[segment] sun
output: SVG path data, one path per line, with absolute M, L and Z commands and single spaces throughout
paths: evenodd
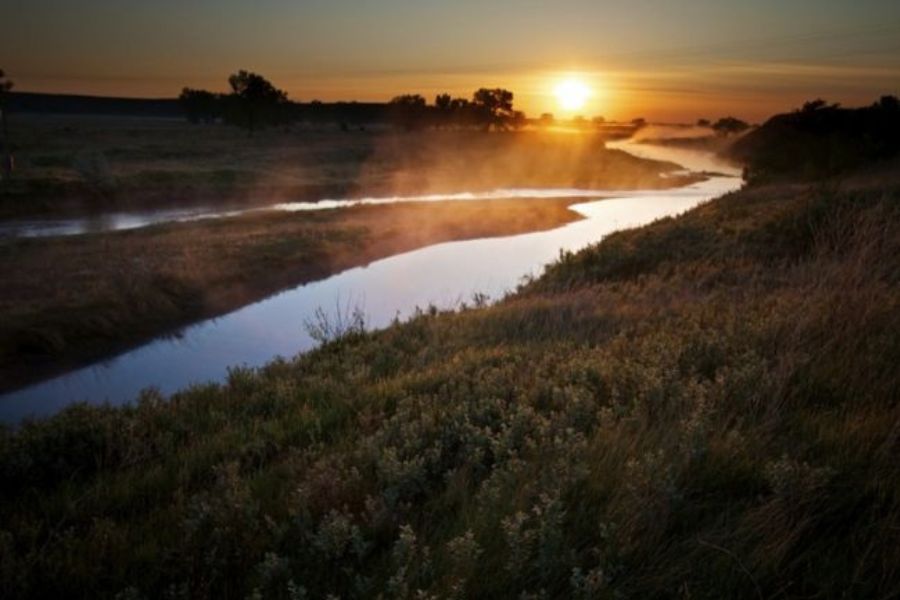
M 567 78 L 556 85 L 554 92 L 560 107 L 564 110 L 569 111 L 574 111 L 582 109 L 591 95 L 591 89 L 586 83 L 576 78 Z

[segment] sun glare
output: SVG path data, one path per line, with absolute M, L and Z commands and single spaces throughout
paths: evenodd
M 587 84 L 580 80 L 575 78 L 567 78 L 559 83 L 554 90 L 559 105 L 563 110 L 570 111 L 580 110 L 584 107 L 591 94 L 591 90 Z

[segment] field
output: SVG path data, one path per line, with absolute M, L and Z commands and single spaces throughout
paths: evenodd
M 467 131 L 392 132 L 388 131 L 268 130 L 250 136 L 236 129 L 165 120 L 92 117 L 43 117 L 18 115 L 11 126 L 19 163 L 14 179 L 0 187 L 0 214 L 9 219 L 70 216 L 136 209 L 201 206 L 216 209 L 265 205 L 286 201 L 332 197 L 465 191 L 531 186 L 611 188 L 673 186 L 693 181 L 690 176 L 661 177 L 677 167 L 671 164 L 638 159 L 619 151 L 606 150 L 602 136 L 525 132 L 486 133 Z M 203 318 L 219 315 L 285 288 L 401 252 L 444 241 L 513 234 L 552 228 L 577 218 L 563 198 L 543 201 L 502 201 L 364 207 L 318 213 L 258 213 L 218 220 L 156 226 L 138 231 L 43 239 L 0 238 L 0 273 L 5 283 L 0 293 L 0 391 L 98 359 Z
M 546 133 L 532 131 L 489 134 L 478 131 L 433 130 L 408 132 L 295 128 L 291 130 L 271 129 L 249 136 L 241 130 L 218 125 L 193 125 L 177 120 L 101 117 L 13 115 L 9 135 L 16 151 L 17 171 L 13 180 L 0 189 L 0 217 L 81 214 L 115 210 L 194 206 L 240 206 L 363 195 L 374 196 L 467 191 L 514 187 L 661 188 L 688 182 L 685 178 L 661 178 L 659 174 L 676 169 L 675 165 L 645 161 L 617 151 L 606 151 L 603 135 Z
M 496 306 L 456 313 L 429 312 L 380 332 L 348 335 L 293 361 L 277 361 L 258 371 L 233 370 L 226 384 L 195 387 L 165 399 L 148 392 L 134 408 L 75 407 L 0 438 L 0 580 L 4 597 L 163 597 L 622 598 L 886 598 L 900 595 L 900 376 L 896 367 L 900 354 L 900 188 L 891 174 L 845 188 L 836 183 L 758 185 L 721 198 L 684 215 L 615 235 L 578 254 L 564 256 L 546 274 Z

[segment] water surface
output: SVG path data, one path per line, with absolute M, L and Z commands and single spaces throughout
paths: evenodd
M 362 308 L 369 328 L 386 327 L 395 317 L 408 318 L 418 307 L 454 308 L 478 293 L 497 299 L 515 288 L 525 276 L 536 276 L 564 250 L 575 252 L 617 230 L 646 224 L 662 217 L 676 215 L 714 197 L 735 189 L 742 183 L 735 177 L 715 177 L 690 186 L 671 190 L 622 193 L 613 198 L 586 201 L 570 207 L 586 218 L 549 231 L 495 238 L 444 243 L 401 254 L 290 289 L 216 319 L 207 320 L 184 329 L 178 337 L 159 339 L 109 360 L 0 396 L 0 421 L 15 423 L 26 417 L 48 415 L 75 401 L 118 404 L 132 401 L 141 389 L 152 386 L 167 394 L 195 383 L 223 380 L 230 365 L 261 366 L 276 356 L 291 357 L 316 345 L 304 326 L 320 307 L 332 317 L 349 306 Z M 692 168 L 722 171 L 725 167 L 709 157 L 692 157 Z
M 427 202 L 504 199 L 592 198 L 636 196 L 646 192 L 639 190 L 632 191 L 572 188 L 504 188 L 484 191 L 343 199 L 326 198 L 314 201 L 285 202 L 242 208 L 228 208 L 208 206 L 130 211 L 117 211 L 82 217 L 17 219 L 0 221 L 0 237 L 44 237 L 80 235 L 141 228 L 166 223 L 230 217 L 261 211 L 306 211 L 335 209 L 357 205 L 378 205 L 405 202 Z M 640 157 L 673 162 L 683 166 L 685 171 L 706 172 L 711 171 L 738 176 L 738 171 L 707 153 L 693 150 L 649 145 L 629 140 L 607 143 L 608 148 L 619 149 Z

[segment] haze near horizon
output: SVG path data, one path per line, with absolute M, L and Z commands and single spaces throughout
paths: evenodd
M 900 4 L 886 0 L 765 2 L 694 0 L 684 3 L 564 0 L 553 4 L 504 0 L 487 4 L 466 0 L 449 4 L 403 0 L 362 3 L 343 0 L 296 3 L 270 0 L 248 4 L 236 0 L 144 3 L 91 0 L 76 4 L 54 0 L 32 0 L 8 3 L 0 54 L 19 91 L 59 92 L 136 97 L 175 97 L 183 86 L 224 90 L 227 75 L 240 67 L 263 73 L 297 101 L 384 101 L 403 93 L 468 95 L 479 86 L 504 87 L 516 92 L 516 106 L 532 116 L 548 111 L 564 117 L 601 115 L 615 120 L 642 117 L 659 121 L 690 121 L 727 112 L 758 121 L 818 96 L 846 104 L 862 104 L 900 85 Z M 558 97 L 559 86 L 573 78 L 590 90 L 583 102 L 572 104 Z

